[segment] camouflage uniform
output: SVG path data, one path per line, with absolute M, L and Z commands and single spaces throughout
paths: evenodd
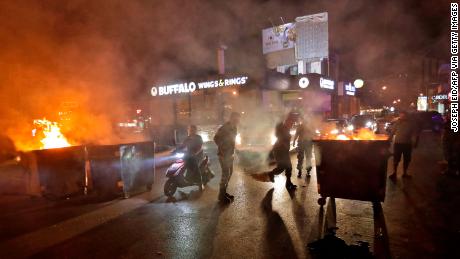
M 214 138 L 214 140 L 218 147 L 218 153 L 219 161 L 222 171 L 222 175 L 220 185 L 219 197 L 226 194 L 227 187 L 233 172 L 233 166 L 235 146 L 235 140 L 237 133 L 237 128 L 228 122 L 221 126 L 218 130 Z

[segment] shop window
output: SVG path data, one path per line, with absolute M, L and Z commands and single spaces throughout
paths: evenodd
M 192 96 L 191 100 L 192 114 L 191 118 L 193 124 L 201 125 L 205 125 L 216 124 L 218 120 L 218 104 L 216 96 L 213 94 L 200 93 Z
M 176 105 L 177 117 L 178 123 L 184 125 L 189 125 L 191 122 L 190 118 L 191 116 L 191 109 L 189 100 L 188 96 L 186 97 L 178 98 L 176 101 Z

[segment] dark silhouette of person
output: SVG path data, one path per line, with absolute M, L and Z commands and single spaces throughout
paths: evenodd
M 412 149 L 416 147 L 418 143 L 418 137 L 417 130 L 415 126 L 413 121 L 409 119 L 407 112 L 401 111 L 398 119 L 395 123 L 394 127 L 391 132 L 389 139 L 392 139 L 394 135 L 393 166 L 393 173 L 389 177 L 392 179 L 396 179 L 397 173 L 397 168 L 402 156 L 403 158 L 403 177 L 411 177 L 408 173 L 408 169 L 411 159 Z
M 220 127 L 214 137 L 214 140 L 218 148 L 218 154 L 220 166 L 221 166 L 222 174 L 218 199 L 221 202 L 227 203 L 231 202 L 235 197 L 227 192 L 227 188 L 233 171 L 233 166 L 235 146 L 235 140 L 237 133 L 237 127 L 239 123 L 241 115 L 236 112 L 231 113 L 229 121 Z
M 277 139 L 274 145 L 273 149 L 273 153 L 276 163 L 276 167 L 270 172 L 268 172 L 269 177 L 271 182 L 274 182 L 274 176 L 280 174 L 284 171 L 286 176 L 286 183 L 285 185 L 288 190 L 292 190 L 298 187 L 291 182 L 292 169 L 292 165 L 289 152 L 290 148 L 290 142 L 291 138 L 290 131 L 295 121 L 294 116 L 288 116 L 284 122 L 278 124 L 275 129 L 275 134 Z

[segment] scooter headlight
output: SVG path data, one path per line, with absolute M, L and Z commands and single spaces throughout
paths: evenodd
M 271 145 L 274 145 L 276 143 L 277 139 L 277 138 L 274 134 L 272 135 L 271 136 L 271 137 L 270 141 L 271 139 Z
M 177 159 L 181 159 L 184 158 L 185 154 L 183 153 L 176 153 L 175 156 Z
M 240 133 L 238 133 L 235 138 L 235 141 L 236 145 L 241 145 L 242 141 L 242 139 Z

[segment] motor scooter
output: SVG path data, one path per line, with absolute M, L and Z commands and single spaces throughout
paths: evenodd
M 172 197 L 178 188 L 182 188 L 190 186 L 199 186 L 199 190 L 202 191 L 203 189 L 203 185 L 206 185 L 214 176 L 213 172 L 209 169 L 209 158 L 207 155 L 203 155 L 201 160 L 199 162 L 199 167 L 200 179 L 194 181 L 189 179 L 191 177 L 187 177 L 187 172 L 188 170 L 184 158 L 185 154 L 180 151 L 174 151 L 173 154 L 177 159 L 166 171 L 166 177 L 169 179 L 165 182 L 164 189 L 164 194 L 169 197 Z

